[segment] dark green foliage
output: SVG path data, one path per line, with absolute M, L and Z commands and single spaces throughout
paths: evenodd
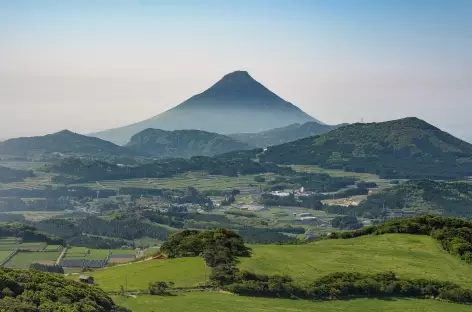
M 231 209 L 227 211 L 225 211 L 225 214 L 227 214 L 244 217 L 251 218 L 257 218 L 257 214 L 256 214 L 252 212 L 236 209 Z
M 313 121 L 300 124 L 296 123 L 285 127 L 270 130 L 257 133 L 247 133 L 231 134 L 230 136 L 236 139 L 254 146 L 261 147 L 265 147 L 277 145 L 324 133 L 333 130 L 339 126 L 334 126 L 324 125 Z
M 148 288 L 149 294 L 152 295 L 166 296 L 170 295 L 169 288 L 173 287 L 174 283 L 172 282 L 156 281 L 158 282 L 150 283 L 150 284 Z
M 33 177 L 34 177 L 34 173 L 32 171 L 28 171 L 10 168 L 2 166 L 0 166 L 0 183 L 8 183 L 22 181 L 26 178 Z M 1 142 L 0 145 L 1 147 Z
M 260 154 L 259 159 L 280 164 L 295 164 L 318 165 L 326 168 L 343 169 L 347 171 L 372 173 L 377 174 L 382 178 L 419 178 L 452 179 L 472 176 L 472 145 L 460 140 L 417 118 L 406 118 L 387 122 L 364 124 L 356 124 L 348 125 L 318 136 L 311 137 L 269 148 L 266 152 Z
M 412 180 L 400 184 L 372 195 L 371 195 L 354 210 L 357 215 L 368 213 L 373 216 L 381 216 L 383 208 L 390 209 L 399 209 L 406 208 L 411 211 L 419 213 L 440 213 L 446 216 L 468 217 L 472 217 L 472 185 L 467 183 L 451 183 L 429 180 Z
M 332 227 L 341 229 L 342 230 L 354 230 L 358 229 L 362 227 L 362 225 L 355 216 L 337 216 L 331 220 L 331 223 Z
M 231 151 L 244 150 L 253 148 L 254 147 L 225 135 L 197 130 L 183 130 L 167 131 L 156 129 L 146 129 L 132 136 L 126 147 L 138 152 L 142 152 L 164 158 L 167 157 L 180 157 L 189 158 L 195 156 L 211 156 L 226 153 Z
M 26 221 L 25 217 L 23 215 L 19 214 L 0 213 L 0 222 L 6 222 L 4 223 L 15 222 L 22 222 Z
M 295 283 L 289 276 L 273 276 L 259 275 L 245 271 L 240 271 L 233 279 L 234 283 L 230 284 L 225 287 L 228 291 L 241 295 L 250 296 L 285 298 L 295 298 L 315 300 L 335 300 L 353 298 L 388 297 L 431 298 L 460 303 L 472 303 L 472 291 L 451 283 L 434 280 L 419 280 L 400 279 L 392 272 L 386 272 L 372 275 L 359 273 L 334 273 L 320 278 L 309 284 L 303 286 Z
M 112 300 L 105 292 L 98 288 L 70 280 L 65 279 L 62 275 L 50 273 L 45 273 L 34 270 L 27 271 L 21 270 L 11 270 L 2 268 L 0 271 L 0 285 L 2 296 L 0 300 L 0 311 L 43 312 L 53 312 L 57 311 L 70 312 L 82 311 L 93 312 L 125 312 L 130 311 L 115 305 Z
M 103 156 L 129 156 L 131 157 L 139 155 L 139 154 L 131 150 L 97 138 L 77 134 L 66 130 L 43 136 L 19 138 L 11 139 L 4 142 L 0 143 L 0 155 L 23 156 L 32 156 L 36 157 L 58 153 L 72 155 L 81 155 L 102 157 Z
M 86 159 L 69 158 L 61 160 L 51 165 L 45 166 L 43 170 L 61 175 L 53 178 L 53 182 L 60 183 L 75 183 L 102 180 L 117 180 L 137 178 L 160 178 L 171 177 L 177 174 L 193 171 L 204 171 L 209 174 L 216 175 L 232 176 L 264 173 L 268 172 L 281 173 L 289 173 L 294 172 L 289 168 L 280 167 L 274 164 L 266 163 L 260 163 L 247 157 L 235 158 L 227 159 L 223 157 L 214 157 L 196 156 L 189 159 L 170 159 L 152 163 L 133 166 L 123 166 L 101 161 Z
M 84 247 L 96 249 L 118 249 L 124 247 L 122 246 L 134 247 L 134 244 L 132 242 L 117 238 L 112 238 L 100 236 L 84 234 L 79 234 L 79 235 L 66 239 L 67 244 L 71 246 Z
M 246 257 L 250 255 L 250 249 L 244 245 L 244 241 L 238 234 L 231 230 L 227 229 L 215 229 L 217 230 L 206 231 L 186 230 L 170 235 L 169 240 L 161 246 L 161 252 L 167 254 L 170 258 L 181 257 L 192 257 L 202 255 L 209 250 L 213 250 L 227 248 L 234 257 Z
M 18 197 L 5 197 L 0 199 L 0 211 L 8 212 L 11 211 L 62 211 L 73 207 L 69 199 L 63 198 L 54 199 L 52 198 L 30 199 L 22 199 Z
M 254 181 L 260 183 L 264 183 L 266 180 L 264 176 L 255 176 L 254 179 Z
M 359 230 L 355 231 L 337 233 L 333 233 L 327 238 L 336 239 L 347 239 L 367 235 L 377 235 L 389 233 L 402 233 L 424 235 L 430 235 L 439 242 L 443 249 L 454 255 L 459 257 L 469 263 L 472 263 L 472 223 L 471 221 L 454 218 L 447 218 L 427 215 L 416 217 L 391 220 L 376 226 L 365 227 Z
M 292 242 L 297 240 L 296 238 L 291 236 L 285 235 L 282 233 L 295 233 L 288 231 L 291 229 L 275 228 L 263 228 L 249 227 L 245 227 L 238 230 L 239 235 L 243 238 L 244 242 L 248 244 L 266 244 L 281 243 Z M 296 229 L 301 229 L 303 234 L 306 231 L 302 228 L 293 228 Z
M 31 270 L 35 270 L 43 272 L 47 272 L 54 273 L 64 274 L 64 270 L 62 266 L 60 265 L 48 265 L 34 262 L 34 263 L 31 264 L 29 268 Z
M 11 223 L 7 224 L 0 224 L 0 237 L 16 237 L 21 238 L 23 242 L 43 242 L 54 245 L 65 245 L 63 239 L 54 236 L 50 236 L 43 233 L 37 231 L 36 227 L 20 223 Z
M 7 197 L 12 198 L 16 197 L 21 198 L 32 198 L 59 199 L 70 198 L 81 199 L 87 197 L 94 197 L 94 199 L 97 195 L 97 191 L 86 187 L 81 187 L 75 186 L 73 187 L 47 187 L 43 189 L 19 189 L 21 188 L 1 189 L 0 192 L 0 197 L 4 198 Z M 113 190 L 100 190 L 99 198 L 105 198 L 117 195 L 117 192 Z M 55 205 L 61 205 L 61 202 Z

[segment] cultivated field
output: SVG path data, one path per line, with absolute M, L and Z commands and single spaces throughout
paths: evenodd
M 0 250 L 0 262 L 3 262 L 9 255 L 13 253 L 13 252 L 12 250 L 8 251 L 7 251 L 2 250 L 1 252 Z
M 5 263 L 4 267 L 10 268 L 27 269 L 32 262 L 38 262 L 44 264 L 54 264 L 58 257 L 60 253 L 58 252 L 20 252 L 15 255 L 6 263 Z
M 300 281 L 309 281 L 330 273 L 358 271 L 364 273 L 373 273 L 391 270 L 403 278 L 429 278 L 454 282 L 465 287 L 471 287 L 470 281 L 472 277 L 472 267 L 464 262 L 440 249 L 435 241 L 428 236 L 399 234 L 389 234 L 377 236 L 367 236 L 345 240 L 326 240 L 304 245 L 253 245 L 253 254 L 251 258 L 242 258 L 240 267 L 257 273 L 270 274 L 287 274 Z
M 244 312 L 283 312 L 287 311 L 294 312 L 392 312 L 461 312 L 472 311 L 470 306 L 442 302 L 431 300 L 395 299 L 388 298 L 384 300 L 378 299 L 362 299 L 343 301 L 315 302 L 302 300 L 272 299 L 245 297 L 219 293 L 203 293 L 186 293 L 176 296 L 165 297 L 159 296 L 140 296 L 136 298 L 118 297 L 113 298 L 116 303 L 131 309 L 135 312 L 192 312 L 196 311 L 203 312 L 221 312 L 225 311 Z
M 147 189 L 161 189 L 165 188 L 172 189 L 181 189 L 192 186 L 200 190 L 207 190 L 211 189 L 218 190 L 227 190 L 235 188 L 240 189 L 251 187 L 250 185 L 255 183 L 254 180 L 255 175 L 249 175 L 237 177 L 215 176 L 207 175 L 203 173 L 197 173 L 187 173 L 170 178 L 150 179 L 135 179 L 111 181 L 99 181 L 101 187 L 94 183 L 77 184 L 77 185 L 89 187 L 93 189 L 101 188 L 110 189 L 117 189 L 125 187 L 129 187 Z
M 150 260 L 138 263 L 132 263 L 120 266 L 101 269 L 90 273 L 95 278 L 95 282 L 101 288 L 107 291 L 120 291 L 120 285 L 125 285 L 127 279 L 127 284 L 128 290 L 146 290 L 150 282 L 161 281 L 170 281 L 174 282 L 176 287 L 194 286 L 205 281 L 209 271 L 201 258 L 178 258 L 180 259 L 160 260 Z
M 111 250 L 97 249 L 91 249 L 84 247 L 73 247 L 68 249 L 64 257 L 64 259 L 76 259 L 97 260 L 104 260 L 108 255 L 110 251 Z
M 0 239 L 0 251 L 11 251 L 16 250 L 19 243 L 19 240 L 16 238 L 4 238 Z

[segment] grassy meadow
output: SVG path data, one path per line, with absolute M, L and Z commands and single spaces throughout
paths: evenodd
M 106 291 L 120 291 L 120 285 L 124 286 L 127 279 L 127 284 L 128 290 L 146 290 L 150 282 L 161 281 L 170 281 L 174 282 L 176 287 L 190 287 L 205 282 L 210 271 L 205 265 L 203 259 L 199 258 L 178 258 L 180 259 L 160 260 L 150 260 L 137 263 L 133 263 L 97 270 L 89 274 L 95 278 L 95 283 L 100 287 Z
M 462 305 L 430 300 L 406 299 L 361 299 L 342 301 L 316 302 L 300 300 L 276 299 L 245 297 L 220 293 L 200 292 L 202 293 L 186 293 L 175 296 L 166 297 L 158 296 L 140 296 L 136 298 L 126 297 L 113 297 L 114 301 L 118 304 L 128 308 L 135 312 L 224 312 L 229 311 L 240 312 L 273 312 L 278 311 L 283 312 L 287 311 L 294 312 L 342 312 L 346 311 L 355 312 L 450 312 L 462 312 L 471 311 L 471 307 Z
M 472 267 L 444 251 L 440 250 L 436 242 L 428 236 L 397 234 L 389 234 L 378 236 L 369 236 L 346 240 L 327 240 L 305 245 L 252 245 L 253 256 L 249 258 L 241 258 L 240 268 L 263 274 L 287 274 L 301 283 L 313 280 L 324 275 L 336 272 L 352 272 L 373 273 L 391 270 L 403 278 L 427 278 L 450 281 L 469 288 L 472 277 Z M 205 281 L 210 269 L 205 270 L 204 261 L 200 258 L 182 258 L 167 260 L 153 260 L 98 270 L 92 273 L 97 283 L 106 291 L 117 291 L 128 276 L 128 290 L 145 290 L 150 282 L 162 280 L 174 282 L 177 287 L 189 287 L 194 286 Z
M 310 281 L 324 275 L 336 272 L 350 272 L 373 273 L 391 270 L 403 278 L 427 278 L 450 281 L 465 287 L 471 287 L 472 267 L 464 262 L 440 249 L 436 241 L 426 235 L 388 234 L 377 236 L 367 236 L 345 240 L 326 240 L 304 245 L 253 245 L 253 254 L 251 258 L 241 258 L 240 268 L 263 274 L 286 274 L 300 281 Z

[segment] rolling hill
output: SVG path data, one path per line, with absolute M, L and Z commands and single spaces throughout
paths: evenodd
M 95 133 L 91 135 L 119 144 L 126 144 L 132 135 L 149 128 L 169 130 L 195 129 L 224 134 L 235 133 L 251 133 L 263 131 L 296 123 L 303 123 L 316 120 L 291 103 L 284 100 L 255 80 L 245 71 L 237 71 L 226 75 L 207 90 L 190 98 L 184 102 L 152 118 L 127 126 Z
M 277 128 L 257 133 L 246 133 L 230 134 L 229 136 L 237 140 L 244 142 L 253 146 L 265 148 L 265 147 L 277 145 L 320 134 L 330 131 L 338 127 L 339 126 L 333 126 L 321 124 L 313 121 L 302 124 L 293 124 L 285 127 Z
M 268 150 L 259 156 L 260 160 L 282 164 L 317 165 L 325 168 L 342 169 L 348 171 L 374 173 L 383 178 L 418 178 L 451 179 L 472 176 L 472 145 L 457 138 L 417 118 L 406 118 L 385 122 L 363 124 L 359 123 L 340 127 L 327 133 L 268 148 Z
M 132 157 L 140 154 L 127 148 L 116 145 L 110 142 L 93 137 L 86 136 L 75 133 L 68 130 L 64 130 L 59 132 L 43 136 L 14 138 L 0 143 L 0 155 L 33 157 L 31 156 L 46 156 L 54 154 L 72 155 L 79 156 L 104 156 L 127 157 Z
M 33 177 L 34 175 L 35 174 L 31 171 L 15 169 L 7 167 L 1 166 L 0 167 L 0 183 L 5 183 L 16 182 L 24 180 L 26 178 Z
M 429 180 L 411 180 L 371 195 L 367 199 L 360 203 L 358 207 L 352 208 L 359 213 L 368 212 L 373 215 L 380 215 L 383 209 L 398 209 L 420 213 L 433 213 L 456 217 L 465 217 L 470 218 L 472 214 L 472 185 L 467 183 L 451 183 Z
M 146 153 L 161 157 L 181 157 L 188 158 L 194 156 L 211 156 L 225 153 L 237 150 L 244 150 L 251 149 L 251 146 L 230 137 L 214 133 L 198 130 L 182 130 L 168 131 L 156 129 L 146 129 L 134 135 L 126 145 L 126 147 L 141 153 Z

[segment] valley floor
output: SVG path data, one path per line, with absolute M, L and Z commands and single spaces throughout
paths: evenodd
M 140 296 L 136 298 L 126 297 L 113 297 L 114 301 L 118 304 L 126 307 L 136 312 L 222 312 L 232 311 L 237 312 L 272 312 L 276 311 L 305 312 L 340 312 L 344 311 L 355 312 L 459 312 L 472 311 L 472 307 L 468 306 L 437 301 L 431 300 L 403 299 L 361 299 L 341 301 L 317 302 L 300 300 L 274 299 L 244 297 L 228 294 L 203 292 L 205 293 L 187 293 L 175 296 L 166 297 L 154 296 Z

